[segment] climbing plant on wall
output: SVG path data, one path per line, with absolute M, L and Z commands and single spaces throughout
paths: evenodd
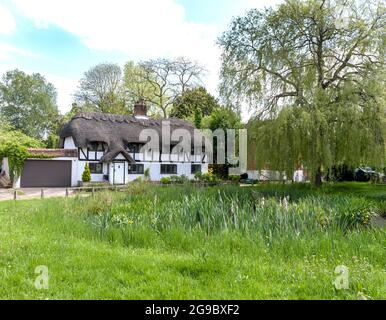
M 24 165 L 24 161 L 27 159 L 29 154 L 26 147 L 16 143 L 8 143 L 0 149 L 0 158 L 8 158 L 9 168 L 9 172 L 11 180 L 14 181 L 15 177 L 20 176 L 22 170 Z
M 4 158 L 8 158 L 9 168 L 10 172 L 9 172 L 11 180 L 14 181 L 14 179 L 20 175 L 24 165 L 24 162 L 30 155 L 27 148 L 37 148 L 42 147 L 41 142 L 26 135 L 16 130 L 11 126 L 4 122 L 0 121 L 0 160 Z

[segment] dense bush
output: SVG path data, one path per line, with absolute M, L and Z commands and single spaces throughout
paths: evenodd
M 189 178 L 188 180 L 187 176 L 183 175 L 179 176 L 174 175 L 170 176 L 170 180 L 172 183 L 176 183 L 180 184 L 189 182 Z
M 161 183 L 164 184 L 182 184 L 190 182 L 187 176 L 183 175 L 179 176 L 175 175 L 173 175 L 169 177 L 162 177 L 160 180 Z
M 240 175 L 229 175 L 228 178 L 229 181 L 236 183 L 240 182 Z
M 198 181 L 201 181 L 202 179 L 202 172 L 200 171 L 196 172 L 194 175 L 194 179 Z
M 201 181 L 206 182 L 219 182 L 220 180 L 217 176 L 212 173 L 209 172 L 207 173 L 202 174 L 201 179 Z
M 164 184 L 170 184 L 171 183 L 171 179 L 168 177 L 162 177 L 160 180 L 161 183 Z

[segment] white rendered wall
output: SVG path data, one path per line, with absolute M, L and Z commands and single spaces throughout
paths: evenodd
M 64 138 L 64 147 L 62 148 L 67 149 L 76 149 L 77 147 L 75 145 L 74 141 L 72 137 L 68 137 Z

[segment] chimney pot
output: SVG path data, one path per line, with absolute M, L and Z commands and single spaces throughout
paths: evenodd
M 147 117 L 147 108 L 144 100 L 142 97 L 134 106 L 134 116 L 137 117 Z

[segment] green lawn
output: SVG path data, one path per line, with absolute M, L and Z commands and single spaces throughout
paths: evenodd
M 370 225 L 371 214 L 386 214 L 386 187 L 366 184 L 347 184 L 327 185 L 317 191 L 307 185 L 269 185 L 245 187 L 232 186 L 197 188 L 188 185 L 160 187 L 136 183 L 127 192 L 101 193 L 88 197 L 0 202 L 0 298 L 5 299 L 273 299 L 386 299 L 385 247 L 386 243 L 385 230 Z M 349 289 L 337 290 L 332 283 L 336 276 L 334 270 L 340 264 L 349 268 Z M 46 265 L 49 271 L 49 290 L 35 289 L 35 266 Z

